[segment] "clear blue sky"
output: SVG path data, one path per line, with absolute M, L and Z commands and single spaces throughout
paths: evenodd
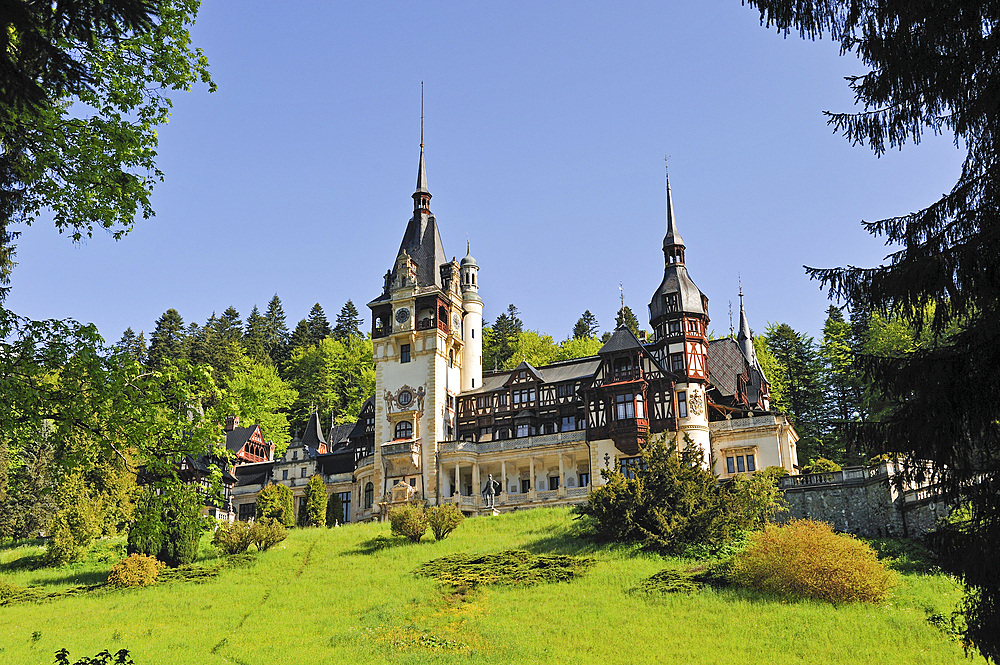
M 463 257 L 467 233 L 477 259 L 488 320 L 515 302 L 527 327 L 565 338 L 585 308 L 595 313 L 604 331 L 612 329 L 622 281 L 627 303 L 647 327 L 649 298 L 661 280 L 664 221 L 663 156 L 669 155 L 675 209 L 691 276 L 709 298 L 713 329 L 721 335 L 729 330 L 728 301 L 736 306 L 740 275 L 751 325 L 757 332 L 774 321 L 820 336 L 828 301 L 801 266 L 876 265 L 889 250 L 862 230 L 859 221 L 906 213 L 931 203 L 957 180 L 962 153 L 944 136 L 879 158 L 831 133 L 821 112 L 852 110 L 854 101 L 842 77 L 865 71 L 830 42 L 807 42 L 760 27 L 757 14 L 736 0 L 670 1 L 651 2 L 503 3 L 205 3 L 192 37 L 208 56 L 219 90 L 176 94 L 171 124 L 160 131 L 159 167 L 167 176 L 154 193 L 155 218 L 143 221 L 120 243 L 102 234 L 76 246 L 43 218 L 23 232 L 7 308 L 31 318 L 71 318 L 94 322 L 111 342 L 128 326 L 150 333 L 161 312 L 173 307 L 190 323 L 234 305 L 244 317 L 278 292 L 292 327 L 318 301 L 332 320 L 348 298 L 370 319 L 365 303 L 377 296 L 411 213 L 419 144 L 420 82 L 426 83 L 426 156 L 432 204 L 448 255 Z

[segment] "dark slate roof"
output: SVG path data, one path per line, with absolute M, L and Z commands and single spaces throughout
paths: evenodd
M 407 225 L 397 256 L 405 250 L 417 265 L 417 287 L 441 286 L 439 266 L 447 262 L 438 228 L 434 216 L 426 213 L 415 213 Z
M 664 298 L 667 293 L 680 293 L 680 308 L 682 312 L 707 315 L 703 302 L 703 294 L 690 277 L 684 264 L 674 263 L 667 263 L 665 267 L 664 277 L 660 285 L 654 293 L 649 305 L 651 322 L 667 313 Z
M 349 438 L 360 438 L 365 436 L 366 425 L 366 414 L 369 409 L 373 409 L 374 403 L 374 394 L 365 401 L 360 410 L 360 415 L 349 434 Z
M 260 426 L 256 424 L 250 427 L 239 427 L 235 428 L 231 431 L 226 432 L 226 446 L 229 451 L 236 453 L 247 443 L 254 432 Z
M 743 372 L 745 367 L 743 355 L 736 341 L 730 337 L 726 337 L 709 341 L 708 364 L 710 381 L 724 396 L 729 397 L 735 395 L 737 388 L 737 376 Z
M 314 412 L 310 417 L 304 434 L 301 439 L 301 444 L 306 447 L 319 448 L 321 443 L 326 446 L 327 442 L 323 434 L 319 419 L 318 413 Z
M 611 353 L 633 349 L 642 349 L 643 347 L 634 334 L 627 327 L 619 327 L 614 332 L 609 340 L 598 352 L 599 355 L 605 355 Z
M 262 485 L 268 480 L 275 463 L 273 462 L 265 462 L 261 463 L 247 464 L 236 466 L 237 487 L 253 485 Z
M 598 356 L 592 356 L 568 360 L 536 368 L 524 363 L 529 368 L 545 383 L 556 383 L 585 378 L 592 376 L 600 366 L 601 360 Z M 463 395 L 486 393 L 503 389 L 507 386 L 512 373 L 519 370 L 513 370 L 484 374 L 481 387 L 463 392 Z
M 334 453 L 349 448 L 351 444 L 349 439 L 356 425 L 355 423 L 346 423 L 348 424 L 336 425 L 331 428 L 330 434 L 328 439 L 329 445 L 329 452 Z

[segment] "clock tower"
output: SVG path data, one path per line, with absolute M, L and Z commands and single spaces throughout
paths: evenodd
M 439 443 L 457 438 L 456 397 L 465 385 L 481 385 L 481 324 L 482 302 L 478 296 L 478 267 L 470 255 L 461 262 L 446 259 L 435 217 L 431 212 L 424 160 L 424 146 L 421 142 L 416 191 L 412 195 L 414 207 L 392 268 L 384 275 L 383 294 L 368 304 L 372 312 L 372 334 L 376 376 L 375 415 L 374 488 L 378 513 L 387 509 L 392 503 L 420 498 L 434 505 L 441 491 L 436 464 Z

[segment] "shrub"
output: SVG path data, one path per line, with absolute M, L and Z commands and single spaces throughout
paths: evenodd
M 727 502 L 728 507 L 732 514 L 732 522 L 735 527 L 746 530 L 761 530 L 777 513 L 788 511 L 787 504 L 778 485 L 778 479 L 787 473 L 782 467 L 769 467 L 752 475 L 737 475 L 728 486 L 729 496 Z
M 392 534 L 404 537 L 415 543 L 420 540 L 428 528 L 428 519 L 423 506 L 408 504 L 391 509 L 389 513 Z
M 201 509 L 203 500 L 196 487 L 176 486 L 169 489 L 163 505 L 164 540 L 158 558 L 172 567 L 188 564 L 195 560 L 202 533 Z
M 280 484 L 274 484 L 266 487 L 259 493 L 256 502 L 256 513 L 259 518 L 269 518 L 276 519 L 287 527 L 294 525 L 295 521 L 293 502 L 293 494 L 290 488 Z
M 328 499 L 327 500 L 326 486 L 321 475 L 315 474 L 309 478 L 305 491 L 303 504 L 300 508 L 300 512 L 304 512 L 305 516 L 304 521 L 306 526 L 324 526 L 326 519 L 326 510 Z
M 326 527 L 333 527 L 343 519 L 343 503 L 338 494 L 333 494 L 328 497 L 326 508 Z
M 286 538 L 288 533 L 286 527 L 276 519 L 265 517 L 257 520 L 251 527 L 250 532 L 250 538 L 259 551 L 266 551 Z
M 676 439 L 654 434 L 643 451 L 644 469 L 635 469 L 630 479 L 618 467 L 613 471 L 601 471 L 607 482 L 590 493 L 587 503 L 577 509 L 594 535 L 600 540 L 615 542 L 638 542 L 650 550 L 678 554 L 691 544 L 721 545 L 729 541 L 736 527 L 726 494 L 704 462 L 704 454 L 686 435 L 684 448 L 679 451 Z
M 127 553 L 157 556 L 163 547 L 165 535 L 165 526 L 162 519 L 162 499 L 149 487 L 145 487 L 142 491 L 136 503 L 134 515 L 135 520 L 129 529 L 127 543 Z
M 122 649 L 113 654 L 106 650 L 102 651 L 91 658 L 85 656 L 71 664 L 74 665 L 133 665 L 133 661 L 127 649 Z M 55 653 L 55 665 L 70 665 L 70 658 L 68 650 L 61 649 Z
M 48 544 L 45 558 L 48 563 L 58 565 L 81 559 L 95 538 L 101 535 L 103 518 L 98 504 L 92 498 L 85 485 L 82 474 L 74 473 L 65 478 L 59 489 L 59 502 L 61 506 L 53 521 L 52 528 L 52 539 Z
M 457 528 L 464 518 L 462 512 L 453 504 L 442 504 L 430 508 L 426 510 L 427 521 L 436 540 L 440 541 L 447 537 L 453 530 Z
M 0 581 L 0 604 L 23 593 L 26 589 L 3 581 Z
M 132 554 L 113 566 L 109 573 L 107 580 L 108 585 L 119 588 L 132 587 L 142 587 L 149 586 L 155 583 L 160 570 L 165 567 L 163 563 L 152 557 L 139 554 Z
M 249 523 L 241 521 L 225 522 L 220 523 L 213 537 L 212 544 L 226 555 L 231 555 L 245 552 L 253 542 L 252 528 Z
M 754 534 L 750 545 L 734 558 L 730 574 L 733 583 L 763 592 L 782 596 L 819 599 L 834 602 L 882 602 L 896 583 L 896 575 L 884 565 L 870 546 L 850 535 L 834 533 L 830 524 L 808 520 L 793 520 L 784 526 L 768 525 L 763 532 Z
M 822 457 L 813 461 L 801 469 L 801 474 L 824 473 L 830 473 L 842 470 L 841 466 L 833 461 Z

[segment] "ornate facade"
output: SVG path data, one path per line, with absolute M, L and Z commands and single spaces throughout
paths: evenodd
M 684 243 L 678 231 L 669 186 L 663 277 L 649 304 L 653 341 L 640 340 L 625 328 L 616 330 L 597 355 L 536 368 L 524 362 L 513 370 L 484 374 L 482 366 L 482 301 L 479 295 L 479 265 L 468 250 L 462 261 L 447 260 L 432 211 L 421 142 L 413 212 L 391 269 L 384 276 L 381 294 L 369 303 L 377 388 L 350 434 L 338 433 L 320 446 L 304 444 L 311 471 L 323 473 L 331 492 L 338 492 L 345 505 L 345 521 L 378 518 L 393 504 L 419 498 L 431 504 L 453 502 L 469 513 L 578 502 L 601 480 L 600 468 L 640 463 L 640 447 L 649 433 L 673 432 L 701 448 L 721 479 L 775 465 L 796 473 L 795 433 L 784 416 L 769 409 L 769 385 L 755 357 L 741 294 L 740 333 L 736 339 L 708 340 L 709 303 L 687 272 Z M 285 466 L 298 459 L 239 467 L 236 474 L 246 479 L 234 491 L 234 502 L 249 502 L 267 482 L 288 482 Z M 299 454 L 294 444 L 285 457 Z

